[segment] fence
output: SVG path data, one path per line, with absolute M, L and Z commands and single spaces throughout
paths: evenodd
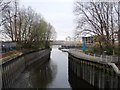
M 119 57 L 118 56 L 114 56 L 102 55 L 98 55 L 90 53 L 86 54 L 90 56 L 94 56 L 94 58 L 101 58 L 99 60 L 103 62 L 108 62 L 109 63 L 110 62 L 115 63 L 119 61 Z
M 84 56 L 84 58 L 90 60 L 94 60 L 100 62 L 110 63 L 111 61 L 111 63 L 115 63 L 119 61 L 119 57 L 117 56 L 113 56 L 103 55 L 99 55 L 91 53 L 83 53 L 82 50 L 76 49 L 70 49 L 69 52 L 74 54 L 74 53 L 78 56 L 80 56 L 78 57 Z

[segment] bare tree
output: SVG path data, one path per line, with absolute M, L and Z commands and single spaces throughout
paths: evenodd
M 25 8 L 19 8 L 19 5 L 17 1 L 16 0 L 10 4 L 8 9 L 5 9 L 3 13 L 3 18 L 6 18 L 6 21 L 4 25 L 4 33 L 10 37 L 12 41 L 13 41 L 17 42 L 19 47 L 30 48 L 31 48 L 48 47 L 49 45 L 50 40 L 52 36 L 53 31 L 55 31 L 52 25 L 46 21 L 45 20 L 42 16 L 34 11 L 31 7 Z
M 4 32 L 5 34 L 9 34 L 8 35 L 12 40 L 13 41 L 17 41 L 17 23 L 16 25 L 17 19 L 18 7 L 18 2 L 16 0 L 12 2 L 7 6 L 10 8 L 6 8 L 2 13 L 3 14 L 2 17 L 3 18 L 7 19 L 5 20 L 4 29 L 5 29 Z
M 6 1 L 2 0 L 0 0 L 0 27 L 2 27 L 6 21 L 6 18 L 3 18 L 2 15 L 4 10 L 10 7 L 8 5 L 12 2 L 10 0 Z M 1 30 L 0 28 L 0 34 L 4 33 L 3 32 L 2 28 Z
M 116 18 L 112 18 L 117 16 L 116 15 L 115 9 L 114 7 L 115 3 L 111 2 L 92 2 L 84 3 L 77 1 L 75 4 L 75 8 L 74 13 L 77 15 L 78 19 L 78 24 L 77 29 L 81 30 L 80 31 L 80 33 L 88 32 L 93 34 L 96 35 L 98 35 L 96 36 L 102 39 L 97 39 L 101 46 L 101 49 L 103 45 L 106 47 L 112 48 L 113 45 L 114 47 L 114 40 L 115 42 L 114 33 L 115 32 L 118 30 L 116 29 L 115 31 L 116 24 Z

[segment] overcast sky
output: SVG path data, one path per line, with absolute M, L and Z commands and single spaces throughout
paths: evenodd
M 75 1 L 71 0 L 18 0 L 20 1 L 20 5 L 24 5 L 26 7 L 30 6 L 38 13 L 42 14 L 42 15 L 46 20 L 52 24 L 55 29 L 57 33 L 57 40 L 63 40 L 68 36 L 73 36 L 73 33 L 75 28 L 74 25 L 75 27 L 73 20 L 74 20 L 73 7 L 73 2 Z

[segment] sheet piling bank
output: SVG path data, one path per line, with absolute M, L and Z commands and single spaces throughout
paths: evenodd
M 69 50 L 68 52 L 69 56 L 69 60 L 68 64 L 69 70 L 70 71 L 76 75 L 78 77 L 84 80 L 88 83 L 96 88 L 100 88 L 107 89 L 112 88 L 120 90 L 120 71 L 117 65 L 111 60 L 102 59 L 99 57 L 98 57 L 87 55 L 79 51 L 73 50 Z
M 50 56 L 51 49 L 39 49 L 41 50 L 34 51 L 27 53 L 21 55 L 16 58 L 13 59 L 6 62 L 2 63 L 2 88 L 11 88 L 11 87 L 14 82 L 21 74 L 27 67 L 32 65 L 33 64 L 37 63 L 41 63 L 41 64 L 46 61 L 49 60 Z

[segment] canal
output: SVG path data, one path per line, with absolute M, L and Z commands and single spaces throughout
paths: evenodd
M 68 54 L 67 52 L 63 52 L 58 49 L 58 47 L 52 47 L 51 56 L 49 61 L 45 62 L 42 64 L 38 63 L 34 65 L 32 65 L 25 70 L 21 75 L 20 77 L 16 79 L 12 87 L 13 88 L 90 88 L 91 86 L 87 84 L 87 83 L 82 80 L 78 78 L 73 74 L 72 74 L 70 70 L 68 70 Z

